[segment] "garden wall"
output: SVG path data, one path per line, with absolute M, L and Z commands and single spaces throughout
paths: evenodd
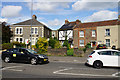
M 54 55 L 58 56 L 56 55 L 65 56 L 67 52 L 67 48 L 66 47 L 57 49 L 53 49 L 49 47 L 47 53 L 49 55 Z

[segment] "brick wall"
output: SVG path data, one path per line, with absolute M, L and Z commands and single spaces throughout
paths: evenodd
M 64 55 L 62 56 L 66 55 L 67 51 L 67 48 L 63 48 L 57 49 L 48 48 L 48 50 L 47 54 L 50 55 Z

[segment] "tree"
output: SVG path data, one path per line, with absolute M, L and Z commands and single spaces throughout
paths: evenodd
M 8 23 L 4 22 L 2 24 L 2 43 L 9 43 L 10 42 L 10 38 L 13 36 L 13 32 L 10 30 L 10 26 L 6 24 Z
M 47 52 L 48 44 L 48 43 L 47 39 L 40 37 L 39 38 L 36 44 L 36 48 L 40 49 L 38 51 L 39 53 L 43 53 Z

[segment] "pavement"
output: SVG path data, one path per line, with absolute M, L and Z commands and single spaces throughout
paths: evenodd
M 78 63 L 85 63 L 87 59 L 87 57 L 78 57 L 66 56 L 63 57 L 59 56 L 48 56 L 50 62 L 65 62 Z

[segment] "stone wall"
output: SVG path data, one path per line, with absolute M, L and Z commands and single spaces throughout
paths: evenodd
M 67 54 L 67 48 L 63 48 L 57 49 L 48 48 L 47 54 L 50 55 L 57 55 L 55 56 L 59 55 L 64 56 Z

